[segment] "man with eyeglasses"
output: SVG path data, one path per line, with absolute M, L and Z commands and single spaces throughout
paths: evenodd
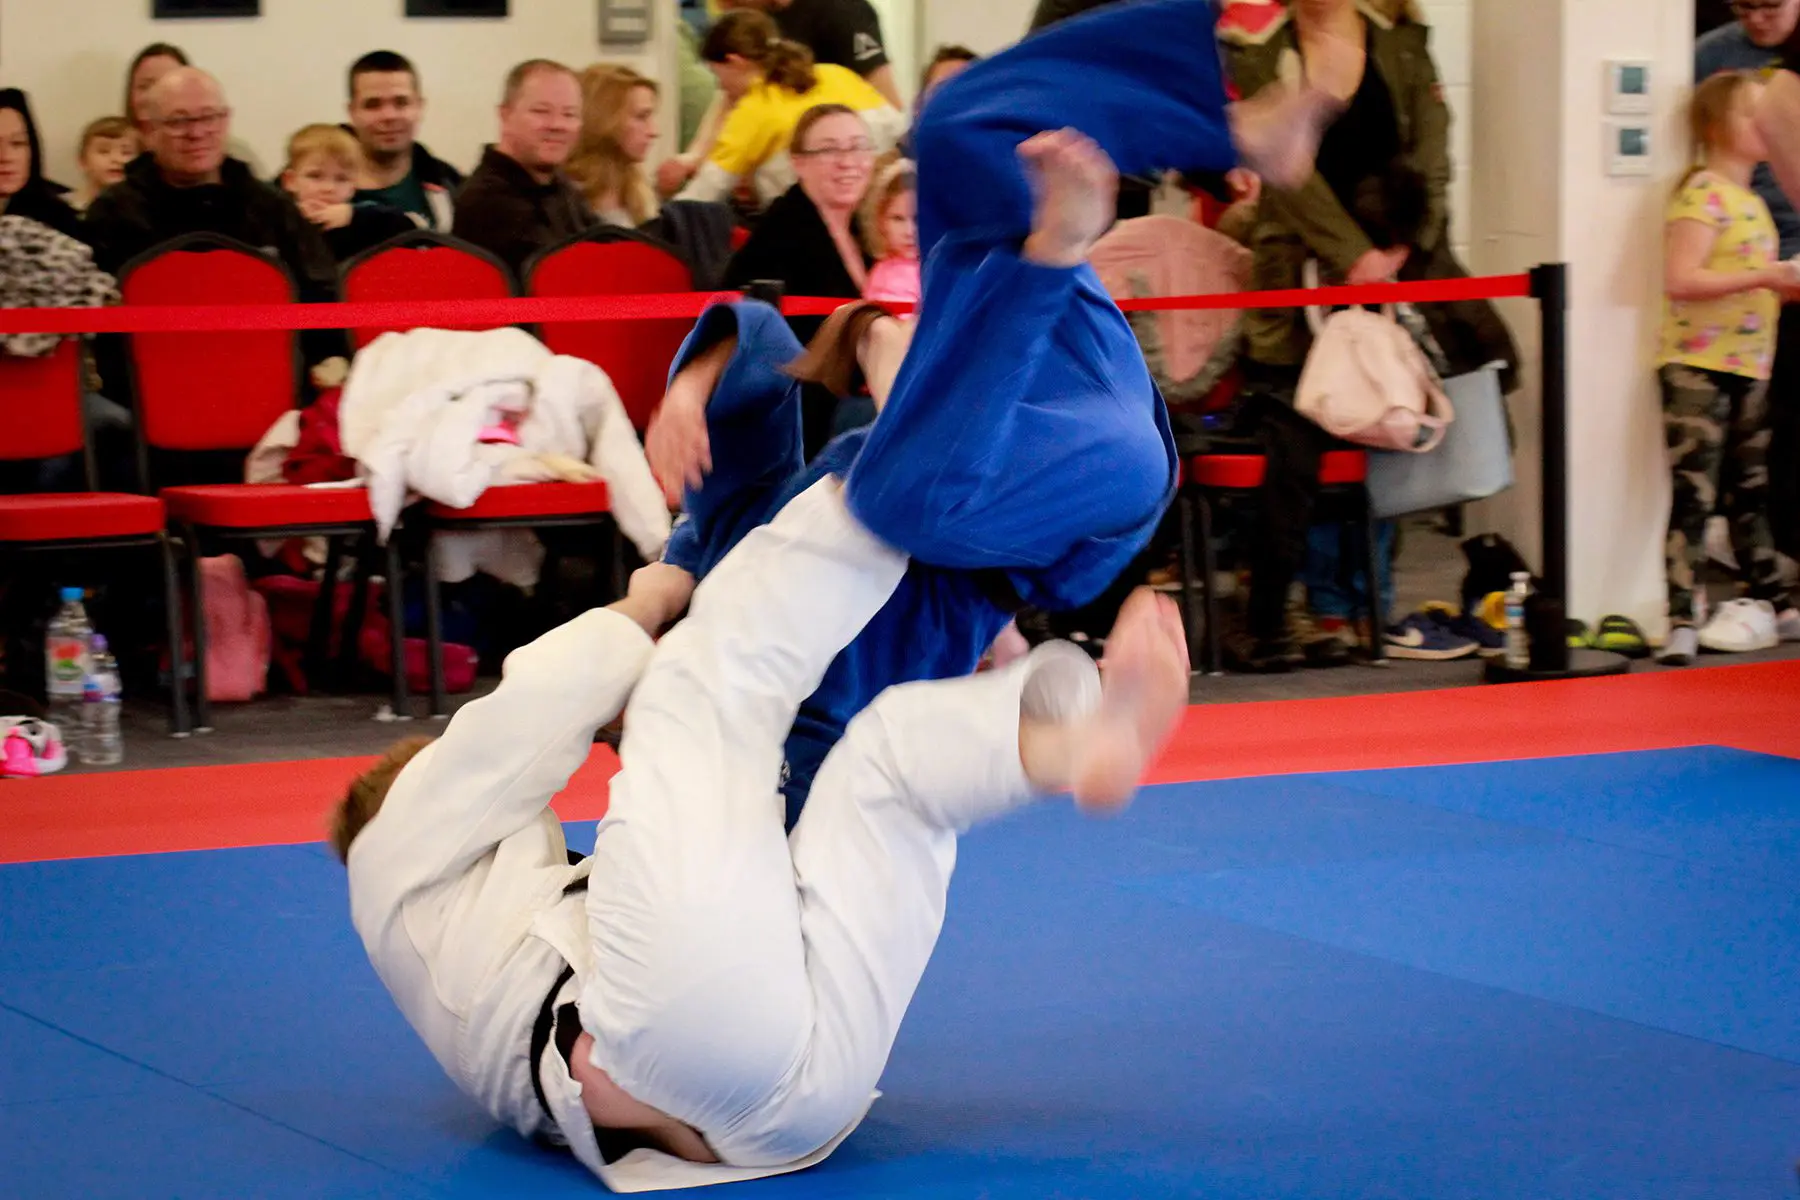
M 133 259 L 167 241 L 192 233 L 216 233 L 268 252 L 285 264 L 309 300 L 329 298 L 335 286 L 336 264 L 321 236 L 286 194 L 255 177 L 248 164 L 226 155 L 231 113 L 218 82 L 204 71 L 184 66 L 161 78 L 146 98 L 144 114 L 148 152 L 129 166 L 124 180 L 96 199 L 86 215 L 98 266 L 116 274 Z
M 1800 305 L 1790 304 L 1783 307 L 1776 358 L 1769 390 L 1772 439 L 1768 454 L 1770 521 L 1778 549 L 1790 557 L 1800 557 Z M 1727 70 L 1749 70 L 1769 76 L 1783 74 L 1793 83 L 1792 71 L 1782 71 L 1785 49 L 1800 36 L 1800 0 L 1734 0 L 1729 6 L 1736 20 L 1703 36 L 1696 45 L 1695 76 L 1698 81 Z M 1751 186 L 1770 208 L 1780 236 L 1782 258 L 1800 256 L 1800 214 L 1769 164 L 1758 166 Z M 1777 150 L 1779 139 L 1771 137 L 1771 151 Z

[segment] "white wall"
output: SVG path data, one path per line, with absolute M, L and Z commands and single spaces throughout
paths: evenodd
M 1565 260 L 1571 267 L 1569 450 L 1569 614 L 1591 622 L 1605 613 L 1623 612 L 1655 634 L 1665 622 L 1662 551 L 1669 485 L 1663 457 L 1659 401 L 1651 365 L 1661 313 L 1661 213 L 1671 187 L 1687 160 L 1678 115 L 1692 77 L 1692 0 L 1475 0 L 1472 110 L 1478 157 L 1471 158 L 1473 267 L 1479 274 L 1518 271 L 1546 261 Z M 1604 168 L 1604 71 L 1607 58 L 1640 58 L 1653 62 L 1656 112 L 1655 174 L 1647 179 L 1609 179 Z M 1539 409 L 1535 385 L 1514 407 L 1520 430 L 1521 488 L 1479 509 L 1478 520 L 1509 535 L 1535 564 L 1539 550 Z M 1508 307 L 1516 330 L 1535 343 L 1536 306 L 1521 301 Z M 1536 345 L 1530 345 L 1530 371 L 1535 381 Z
M 603 54 L 598 39 L 598 4 L 593 0 L 512 0 L 512 17 L 496 21 L 404 19 L 402 0 L 263 0 L 261 18 L 250 20 L 151 21 L 149 0 L 0 0 L 0 83 L 28 91 L 45 135 L 48 172 L 67 183 L 78 183 L 75 140 L 88 120 L 120 110 L 126 67 L 139 48 L 153 41 L 171 41 L 220 78 L 234 113 L 233 130 L 271 171 L 278 166 L 288 136 L 305 123 L 343 120 L 347 68 L 368 49 L 389 48 L 411 57 L 421 71 L 429 106 L 422 136 L 436 154 L 467 170 L 494 136 L 499 92 L 505 71 L 522 59 L 543 56 L 581 67 L 603 58 L 628 63 L 654 77 L 672 81 L 674 0 L 666 0 L 655 14 L 653 41 L 645 54 Z M 673 111 L 665 112 L 665 142 L 673 133 Z
M 948 43 L 963 44 L 982 54 L 991 54 L 1019 40 L 1027 30 L 1036 5 L 1035 0 L 920 0 L 922 37 L 919 42 L 927 56 L 936 45 Z

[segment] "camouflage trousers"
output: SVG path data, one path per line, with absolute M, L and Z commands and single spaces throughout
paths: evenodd
M 1704 618 L 1704 599 L 1696 605 L 1696 583 L 1707 558 L 1705 532 L 1708 519 L 1719 514 L 1729 519 L 1731 543 L 1739 565 L 1739 580 L 1752 598 L 1772 600 L 1780 610 L 1787 603 L 1768 519 L 1767 454 L 1770 436 L 1767 381 L 1676 364 L 1660 367 L 1667 449 L 1674 487 L 1666 547 L 1669 611 L 1675 623 L 1696 623 Z

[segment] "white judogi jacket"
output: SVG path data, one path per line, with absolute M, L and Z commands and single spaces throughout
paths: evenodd
M 828 1156 L 850 1131 L 801 1161 L 772 1169 L 695 1164 L 649 1149 L 635 1150 L 609 1166 L 603 1161 L 577 1085 L 553 1043 L 537 1065 L 528 1061 L 533 1026 L 548 993 L 567 965 L 575 970 L 557 1002 L 573 1002 L 595 980 L 584 894 L 566 892 L 590 867 L 569 865 L 561 824 L 548 805 L 590 754 L 595 730 L 618 714 L 651 654 L 652 642 L 631 620 L 609 610 L 594 610 L 509 655 L 499 689 L 461 709 L 440 739 L 419 753 L 395 781 L 380 811 L 353 842 L 348 863 L 351 916 L 378 976 L 446 1073 L 493 1117 L 527 1137 L 544 1135 L 563 1143 L 614 1192 L 651 1191 L 754 1179 L 801 1169 Z M 546 1117 L 531 1082 L 537 1067 L 555 1122 Z

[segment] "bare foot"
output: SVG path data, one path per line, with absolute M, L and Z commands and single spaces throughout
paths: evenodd
M 1101 668 L 1102 697 L 1099 709 L 1084 723 L 1076 742 L 1071 763 L 1072 791 L 1078 806 L 1091 812 L 1113 811 L 1128 803 L 1175 728 L 1189 700 L 1189 663 L 1183 626 L 1175 602 L 1144 587 L 1129 597 L 1107 641 Z
M 1300 187 L 1312 176 L 1322 135 L 1345 106 L 1324 89 L 1308 86 L 1298 88 L 1277 84 L 1264 89 L 1250 100 L 1237 103 L 1230 107 L 1230 127 L 1242 163 L 1275 186 L 1289 191 Z
M 1065 129 L 1036 135 L 1019 146 L 1018 152 L 1033 177 L 1037 201 L 1032 232 L 1023 247 L 1026 259 L 1046 266 L 1073 267 L 1084 262 L 1094 243 L 1109 230 L 1117 215 L 1118 171 L 1096 142 L 1075 130 Z

